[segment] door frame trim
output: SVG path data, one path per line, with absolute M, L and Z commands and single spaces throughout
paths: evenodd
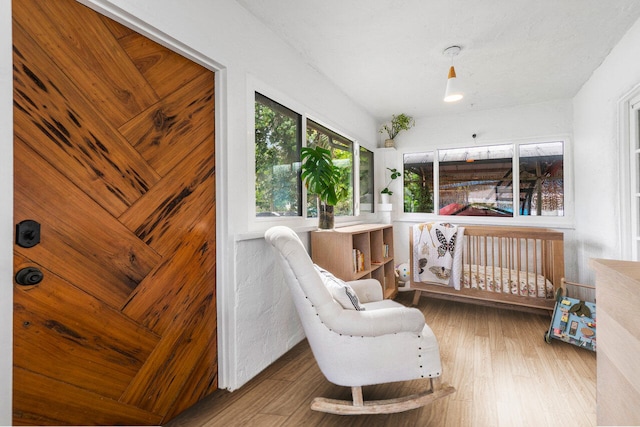
M 13 96 L 12 19 L 12 1 L 0 1 L 0 145 L 3 155 L 0 159 L 0 213 L 0 278 L 2 276 L 0 294 L 0 425 L 12 425 L 13 344 L 13 282 L 11 278 L 13 274 L 13 232 L 14 228 L 13 215 Z

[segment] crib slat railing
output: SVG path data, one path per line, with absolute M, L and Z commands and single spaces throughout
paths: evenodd
M 538 297 L 538 283 L 537 274 L 538 270 L 537 259 L 537 239 L 532 239 L 532 250 L 531 248 L 532 257 L 531 261 L 532 267 L 532 273 L 534 282 L 534 286 L 531 288 L 530 292 L 534 297 Z
M 516 263 L 515 267 L 517 284 L 518 284 L 518 294 L 522 296 L 521 279 L 520 275 L 521 273 L 521 245 L 520 238 L 514 238 L 515 242 L 516 248 L 515 246 L 516 254 Z
M 523 239 L 524 248 L 523 259 L 523 265 L 524 279 L 523 277 L 524 295 L 527 296 L 531 296 L 531 292 L 530 288 L 528 284 L 530 275 L 530 257 L 529 259 L 530 253 L 530 239 Z
M 492 256 L 494 260 L 493 265 L 493 274 L 492 272 L 494 283 L 494 292 L 502 292 L 502 282 L 500 279 L 500 275 L 501 269 L 500 271 L 499 244 L 499 239 L 492 236 L 492 245 L 493 251 Z
M 484 273 L 484 288 L 489 291 L 489 279 L 487 269 L 485 266 Z M 487 237 L 485 236 L 482 240 L 482 247 L 484 251 L 485 260 L 488 256 L 487 247 Z M 485 261 L 485 265 L 489 264 Z
M 511 251 L 510 247 L 511 243 L 511 239 L 507 237 L 504 240 L 505 260 L 501 267 L 505 267 L 507 293 L 511 294 L 511 269 L 507 268 L 510 264 L 511 260 Z
M 467 284 L 463 281 L 463 287 L 470 287 L 471 277 L 470 265 L 471 265 L 470 259 L 471 249 L 470 250 L 471 242 L 471 237 L 465 234 L 464 237 L 465 241 L 465 245 L 463 249 L 463 259 L 462 263 L 463 273 L 462 277 L 464 278 L 464 271 L 466 267 L 469 279 Z
M 507 292 L 509 292 L 509 283 L 508 278 L 504 277 L 504 273 L 505 271 L 504 267 L 509 261 L 509 252 L 504 249 L 508 248 L 507 241 L 500 237 L 493 237 L 498 239 L 498 249 L 500 253 L 499 257 L 500 259 L 500 283 L 507 283 Z M 504 287 L 502 289 L 504 292 Z
M 493 279 L 492 291 L 512 294 L 514 289 L 518 295 L 534 297 L 542 296 L 549 297 L 550 292 L 547 291 L 546 283 L 538 282 L 538 276 L 546 277 L 551 283 L 558 283 L 563 274 L 556 270 L 563 269 L 563 247 L 562 234 L 551 231 L 530 230 L 523 227 L 498 229 L 470 227 L 472 233 L 464 233 L 465 245 L 463 253 L 463 269 L 469 279 L 464 286 L 469 287 L 476 286 L 480 290 L 490 290 L 490 280 Z M 531 287 L 528 283 L 533 280 Z M 558 268 L 553 268 L 557 264 Z
M 505 303 L 517 306 L 547 309 L 554 304 L 555 294 L 542 280 L 537 280 L 539 275 L 546 277 L 555 289 L 559 288 L 564 272 L 563 233 L 549 229 L 530 227 L 466 226 L 463 236 L 464 246 L 462 253 L 462 268 L 463 274 L 461 278 L 464 288 L 476 287 L 471 291 L 464 290 L 460 292 L 450 288 L 412 281 L 411 285 L 422 291 L 437 295 L 447 295 L 447 298 L 473 299 L 479 301 L 485 300 L 494 303 Z M 535 282 L 529 286 L 528 279 L 524 285 L 528 292 L 522 292 L 520 281 L 525 274 L 529 278 L 535 275 Z M 510 295 L 480 295 L 488 288 L 491 277 L 494 283 L 492 287 L 494 291 Z M 409 237 L 412 246 L 412 233 Z M 481 280 L 485 283 L 480 286 Z M 525 298 L 516 298 L 525 295 Z

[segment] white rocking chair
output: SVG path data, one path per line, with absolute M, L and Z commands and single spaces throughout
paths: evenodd
M 344 308 L 344 302 L 339 302 L 323 282 L 323 276 L 314 265 L 296 233 L 287 227 L 275 226 L 266 231 L 265 240 L 275 248 L 310 346 L 321 371 L 328 380 L 337 385 L 351 387 L 354 401 L 339 400 L 317 397 L 312 402 L 311 409 L 336 414 L 377 414 L 402 412 L 426 405 L 455 391 L 454 387 L 444 384 L 436 390 L 433 380 L 441 375 L 441 365 L 438 344 L 436 338 L 418 309 L 406 307 L 392 300 L 383 300 L 381 284 L 376 279 L 369 279 L 347 282 L 358 298 L 361 310 Z M 371 401 L 363 401 L 362 386 L 412 380 L 430 378 L 430 388 L 420 393 L 394 399 Z

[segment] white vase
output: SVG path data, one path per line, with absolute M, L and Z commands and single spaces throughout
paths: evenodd
M 389 204 L 390 202 L 390 195 L 386 193 L 381 193 L 380 196 L 380 203 L 383 204 Z

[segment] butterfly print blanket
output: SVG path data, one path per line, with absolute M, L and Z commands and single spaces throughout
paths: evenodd
M 448 223 L 424 223 L 413 227 L 413 281 L 456 287 L 456 289 L 460 289 L 461 260 L 464 228 Z

